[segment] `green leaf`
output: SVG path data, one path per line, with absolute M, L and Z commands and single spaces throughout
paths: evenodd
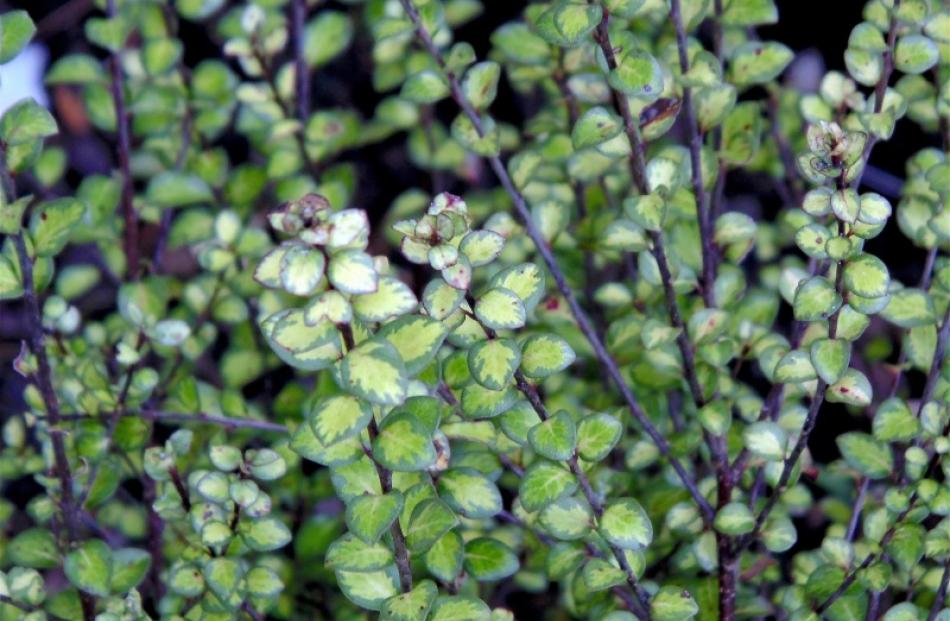
M 863 253 L 856 258 L 848 261 L 844 269 L 844 284 L 849 291 L 866 298 L 878 298 L 886 294 L 889 286 L 889 275 L 886 265 L 879 259 L 871 254 Z
M 577 488 L 577 482 L 572 473 L 563 466 L 544 460 L 539 460 L 531 465 L 526 471 L 519 488 L 519 497 L 522 505 L 528 512 L 535 512 L 560 499 L 573 493 Z
M 441 538 L 459 523 L 458 517 L 445 502 L 437 498 L 427 498 L 419 503 L 414 509 L 405 532 L 406 539 L 410 550 L 414 553 L 425 552 Z
M 385 325 L 377 334 L 394 346 L 399 355 L 403 359 L 408 375 L 415 375 L 422 371 L 432 361 L 442 344 L 448 332 L 448 328 L 440 321 L 419 315 L 411 315 L 391 322 Z
M 353 37 L 354 29 L 351 19 L 343 12 L 331 10 L 320 10 L 312 20 L 307 23 L 304 32 L 304 57 L 308 65 L 312 68 L 320 67 L 341 54 L 349 45 Z
M 243 534 L 244 540 L 251 549 L 262 552 L 278 550 L 291 542 L 292 536 L 290 531 L 284 523 L 273 517 L 264 517 L 251 522 Z
M 444 582 L 450 582 L 456 579 L 462 570 L 464 554 L 464 543 L 461 536 L 457 532 L 449 531 L 433 544 L 425 554 L 425 562 L 427 570 L 434 576 Z
M 492 616 L 489 607 L 480 599 L 473 597 L 440 595 L 436 600 L 432 608 L 428 621 L 490 621 Z
M 451 124 L 451 134 L 464 148 L 479 156 L 486 157 L 493 157 L 498 155 L 500 151 L 500 129 L 497 124 L 490 116 L 482 115 L 480 119 L 481 132 L 466 114 L 460 113 Z
M 810 359 L 818 375 L 824 382 L 832 384 L 838 381 L 846 371 L 850 362 L 851 346 L 849 342 L 843 339 L 831 339 L 823 338 L 814 340 L 810 347 Z
M 575 149 L 579 150 L 585 148 L 601 144 L 619 135 L 623 128 L 620 119 L 603 107 L 596 106 L 586 110 L 574 125 L 572 131 L 572 141 Z
M 608 81 L 611 86 L 626 95 L 633 97 L 656 97 L 662 92 L 663 84 L 663 71 L 654 57 L 643 49 L 631 49 L 617 56 L 618 66 L 608 74 Z
M 587 561 L 584 566 L 582 574 L 584 583 L 590 591 L 601 591 L 622 584 L 626 581 L 626 575 L 624 571 L 617 566 L 602 558 L 594 557 Z
M 755 521 L 755 517 L 747 505 L 743 502 L 732 502 L 727 504 L 718 510 L 714 522 L 715 528 L 720 532 L 729 535 L 740 535 L 748 533 L 754 529 Z
M 477 110 L 485 109 L 493 102 L 497 94 L 497 87 L 501 71 L 500 65 L 492 61 L 484 61 L 471 66 L 466 73 L 462 81 L 462 91 L 469 103 Z
M 467 257 L 472 267 L 478 267 L 487 265 L 494 261 L 503 250 L 505 243 L 505 238 L 496 232 L 487 230 L 470 231 L 462 240 L 459 246 L 459 251 Z
M 79 222 L 85 212 L 85 206 L 78 200 L 71 198 L 63 198 L 43 203 L 38 210 L 33 213 L 30 222 L 30 231 L 36 254 L 40 256 L 54 256 L 60 252 L 68 242 L 73 229 Z
M 328 367 L 340 358 L 343 346 L 341 334 L 331 322 L 324 322 L 314 326 L 308 326 L 305 321 L 304 314 L 300 309 L 289 309 L 270 316 L 262 322 L 261 329 L 275 353 L 286 363 L 305 370 L 320 370 Z
M 828 318 L 838 310 L 842 302 L 841 296 L 836 292 L 834 286 L 826 279 L 820 276 L 815 276 L 802 281 L 796 289 L 793 306 L 795 318 L 800 321 L 813 321 Z
M 510 576 L 518 571 L 519 565 L 517 556 L 513 550 L 499 540 L 488 537 L 479 537 L 468 542 L 465 547 L 464 566 L 469 575 L 477 581 L 492 581 L 501 580 Z
M 830 204 L 833 212 L 838 219 L 844 222 L 853 223 L 857 221 L 860 209 L 860 200 L 856 191 L 850 188 L 847 188 L 834 192 L 831 196 Z
M 577 451 L 579 456 L 586 461 L 595 462 L 605 458 L 619 441 L 623 433 L 623 424 L 615 417 L 605 413 L 589 415 L 582 419 L 577 428 Z
M 774 0 L 729 0 L 724 7 L 722 17 L 723 24 L 734 26 L 753 26 L 777 23 L 779 16 Z
M 527 313 L 531 313 L 539 302 L 544 293 L 545 285 L 544 273 L 534 263 L 524 263 L 501 270 L 492 277 L 489 282 L 489 287 L 502 287 L 514 292 L 522 301 Z
M 573 419 L 567 412 L 562 410 L 531 429 L 528 434 L 528 440 L 532 447 L 538 454 L 555 461 L 563 461 L 568 459 L 573 455 L 577 439 L 577 430 Z
M 135 548 L 123 548 L 112 552 L 112 567 L 110 589 L 113 593 L 121 594 L 126 593 L 140 584 L 147 574 L 151 564 L 151 556 L 147 551 Z
M 66 576 L 73 585 L 82 591 L 100 597 L 109 597 L 113 568 L 113 552 L 106 543 L 97 539 L 91 539 L 82 543 L 66 556 L 63 567 Z
M 346 533 L 330 545 L 326 552 L 325 565 L 331 570 L 368 571 L 381 569 L 391 564 L 393 560 L 393 554 L 389 547 L 382 543 L 368 543 L 351 533 Z
M 898 39 L 895 50 L 894 59 L 895 68 L 905 73 L 914 74 L 920 74 L 934 67 L 940 58 L 940 51 L 935 42 L 925 35 L 912 33 L 903 36 Z
M 87 19 L 84 25 L 86 37 L 91 42 L 113 53 L 117 53 L 121 50 L 128 35 L 129 28 L 122 14 L 113 17 L 105 18 L 96 17 Z
M 443 473 L 438 480 L 438 489 L 441 496 L 453 509 L 464 517 L 476 519 L 493 517 L 499 513 L 503 507 L 501 495 L 496 485 L 491 481 L 474 470 L 466 468 L 454 468 Z
M 401 411 L 390 415 L 384 420 L 377 436 L 373 442 L 373 457 L 381 466 L 394 471 L 418 471 L 427 469 L 434 463 L 437 457 L 430 432 L 425 425 L 410 412 Z
M 400 93 L 401 97 L 413 102 L 423 104 L 431 104 L 447 97 L 450 93 L 448 82 L 437 72 L 431 69 L 426 69 L 411 76 L 404 82 Z
M 403 495 L 397 491 L 382 495 L 363 495 L 352 500 L 348 503 L 345 514 L 345 520 L 349 531 L 367 543 L 375 543 L 390 527 L 398 517 L 403 507 Z
M 910 328 L 934 324 L 936 320 L 936 313 L 932 297 L 921 289 L 911 288 L 906 288 L 893 293 L 888 304 L 880 314 L 888 321 L 902 328 Z
M 878 440 L 886 442 L 913 440 L 920 431 L 920 424 L 917 418 L 911 411 L 905 401 L 896 397 L 892 397 L 880 404 L 875 412 L 873 422 L 873 435 Z
M 750 161 L 758 153 L 762 139 L 763 128 L 762 109 L 760 103 L 753 101 L 747 101 L 735 105 L 728 113 L 723 122 L 722 132 L 723 136 L 723 148 L 721 152 L 721 158 L 732 165 L 743 165 Z
M 567 541 L 581 539 L 590 533 L 593 523 L 593 518 L 589 506 L 581 500 L 575 497 L 565 497 L 549 505 L 542 510 L 539 517 L 541 525 L 556 538 Z
M 366 294 L 376 292 L 379 284 L 379 277 L 372 258 L 367 254 L 359 250 L 347 250 L 331 256 L 327 274 L 330 281 L 335 288 L 346 293 L 355 294 Z
M 248 593 L 256 597 L 270 599 L 275 598 L 283 591 L 284 585 L 277 573 L 269 568 L 261 566 L 256 566 L 246 573 L 247 589 Z
M 650 603 L 650 611 L 653 618 L 657 621 L 686 621 L 696 616 L 699 611 L 699 606 L 687 590 L 672 586 L 663 586 L 654 596 Z
M 325 260 L 323 254 L 319 250 L 300 244 L 296 244 L 289 247 L 281 257 L 279 267 L 279 277 L 281 285 L 289 294 L 300 296 L 308 296 L 313 294 L 317 289 L 323 277 L 325 268 Z
M 537 334 L 531 336 L 524 342 L 522 350 L 521 368 L 525 375 L 531 378 L 542 379 L 564 370 L 574 362 L 576 355 L 568 343 L 561 337 L 551 334 Z
M 238 606 L 242 598 L 240 584 L 244 577 L 244 571 L 240 563 L 236 559 L 225 557 L 211 559 L 204 563 L 202 571 L 205 580 L 213 593 L 224 602 L 230 602 L 233 596 L 238 596 Z
M 809 381 L 815 379 L 816 375 L 816 371 L 811 362 L 809 354 L 802 350 L 792 350 L 785 354 L 779 361 L 773 372 L 775 381 L 783 383 L 799 383 Z
M 325 445 L 330 445 L 360 433 L 369 423 L 373 415 L 371 406 L 363 401 L 347 395 L 338 395 L 319 401 L 313 408 L 308 419 L 313 430 L 320 442 Z
M 777 553 L 781 553 L 790 549 L 797 541 L 797 532 L 793 523 L 789 518 L 782 516 L 774 516 L 766 522 L 761 533 L 763 543 L 770 552 Z
M 23 531 L 8 542 L 6 553 L 10 561 L 15 565 L 38 569 L 52 569 L 58 567 L 60 563 L 60 555 L 56 540 L 50 530 L 39 528 L 32 528 Z
M 784 431 L 778 424 L 768 421 L 758 421 L 748 426 L 743 432 L 744 445 L 752 454 L 769 461 L 781 461 L 785 456 L 787 437 Z
M 836 437 L 836 443 L 846 462 L 852 467 L 870 479 L 879 479 L 887 477 L 893 469 L 893 459 L 890 449 L 887 444 L 878 441 L 868 434 L 857 432 L 849 432 Z
M 4 142 L 10 147 L 28 143 L 57 134 L 58 128 L 55 120 L 47 109 L 39 105 L 33 98 L 21 100 L 6 110 L 0 118 L 0 141 Z
M 550 36 L 551 42 L 563 47 L 577 47 L 597 26 L 601 20 L 603 11 L 601 6 L 575 2 L 560 2 L 555 4 L 538 21 L 545 21 L 549 20 L 554 32 L 546 31 Z
M 623 549 L 636 550 L 644 548 L 653 541 L 653 526 L 646 512 L 638 502 L 631 498 L 620 498 L 608 502 L 600 519 L 599 531 L 609 542 Z
M 7 11 L 0 16 L 0 64 L 6 63 L 16 57 L 23 48 L 29 43 L 36 31 L 35 25 L 27 12 L 22 10 Z
M 149 201 L 160 207 L 171 208 L 201 203 L 209 203 L 213 201 L 213 194 L 209 185 L 200 176 L 170 171 L 165 171 L 150 179 L 146 192 Z
M 46 84 L 57 84 L 70 83 L 79 84 L 104 82 L 106 73 L 99 61 L 93 56 L 86 54 L 68 54 L 55 61 L 47 72 L 45 78 Z
M 493 329 L 516 329 L 525 325 L 526 315 L 526 310 L 521 298 L 512 290 L 502 287 L 495 287 L 484 294 L 476 301 L 474 312 L 480 322 Z
M 837 382 L 827 388 L 826 397 L 829 402 L 837 402 L 862 407 L 869 405 L 873 397 L 873 393 L 870 383 L 865 375 L 856 369 L 848 368 Z
M 464 291 L 448 285 L 442 278 L 434 278 L 426 287 L 423 293 L 422 302 L 427 313 L 433 318 L 440 321 L 446 319 L 458 309 L 464 299 Z
M 629 198 L 624 200 L 624 209 L 627 215 L 637 224 L 647 230 L 657 232 L 661 230 L 666 216 L 666 203 L 662 196 L 656 193 L 643 195 Z
M 386 601 L 380 612 L 380 621 L 425 621 L 430 609 L 438 594 L 438 587 L 430 580 L 422 580 L 410 592 L 398 595 Z
M 343 388 L 349 392 L 372 403 L 384 405 L 397 405 L 403 402 L 407 393 L 407 373 L 404 363 L 393 345 L 385 340 L 377 338 L 360 344 L 342 359 L 340 373 Z
M 777 42 L 757 41 L 750 41 L 739 46 L 733 51 L 730 61 L 730 69 L 731 81 L 738 86 L 746 86 L 756 84 L 763 84 L 772 80 L 779 76 L 791 62 L 794 57 L 794 52 L 783 44 Z
M 417 307 L 418 301 L 410 288 L 399 279 L 389 276 L 382 276 L 379 280 L 377 290 L 372 293 L 355 296 L 353 300 L 353 310 L 359 318 L 365 321 L 372 321 L 379 322 L 411 312 Z
M 521 361 L 521 351 L 516 342 L 510 339 L 493 339 L 480 342 L 470 348 L 468 354 L 468 365 L 475 380 L 484 387 L 494 390 L 502 390 L 508 386 Z
M 361 572 L 353 572 L 345 570 L 336 570 L 337 584 L 344 595 L 357 605 L 370 610 L 377 611 L 381 609 L 387 600 L 399 594 L 399 575 L 394 564 L 380 570 Z

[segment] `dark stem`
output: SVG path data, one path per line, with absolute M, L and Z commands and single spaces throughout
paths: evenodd
M 629 105 L 627 97 L 614 89 L 611 89 L 612 100 L 615 108 L 621 116 L 624 127 L 624 131 L 630 143 L 631 151 L 629 162 L 630 174 L 636 188 L 640 194 L 648 194 L 648 187 L 646 176 L 645 147 L 639 132 L 639 119 L 634 117 Z M 614 49 L 610 39 L 608 30 L 609 16 L 608 11 L 604 10 L 602 20 L 594 32 L 594 38 L 604 55 L 609 70 L 613 72 L 618 66 Z M 593 4 L 593 0 L 587 1 Z
M 305 45 L 304 34 L 307 9 L 305 0 L 292 0 L 291 23 L 294 50 L 294 70 L 296 93 L 297 114 L 302 123 L 306 123 L 310 115 L 310 76 L 305 57 Z
M 13 237 L 22 273 L 25 305 L 31 320 L 29 338 L 30 348 L 37 360 L 38 369 L 34 379 L 43 400 L 50 425 L 48 433 L 53 450 L 55 473 L 60 485 L 60 507 L 68 543 L 74 543 L 80 540 L 80 530 L 73 490 L 73 477 L 68 459 L 63 435 L 64 431 L 60 427 L 61 419 L 58 399 L 53 384 L 51 367 L 46 353 L 41 315 L 37 297 L 34 289 L 33 264 L 27 252 L 23 234 L 19 233 Z M 87 593 L 81 591 L 80 596 L 84 620 L 91 621 L 95 615 L 95 599 Z
M 390 530 L 393 540 L 396 564 L 400 580 L 401 589 L 403 593 L 409 593 L 413 587 L 413 579 L 408 548 L 404 534 L 397 517 Z M 377 462 L 369 452 L 376 469 L 383 493 L 388 495 L 392 490 L 392 472 Z M 378 434 L 378 428 L 375 420 L 371 420 L 368 429 L 371 443 Z
M 844 594 L 855 581 L 860 573 L 882 556 L 883 552 L 878 552 L 867 555 L 860 565 L 850 571 L 836 590 L 814 609 L 819 616 Z M 894 536 L 898 527 L 914 507 L 918 498 L 916 492 L 910 498 L 907 506 L 897 517 L 893 525 L 886 531 L 878 545 L 883 551 Z
M 248 418 L 238 418 L 200 413 L 170 412 L 146 409 L 122 411 L 120 416 L 129 416 L 157 422 L 172 422 L 216 425 L 229 429 L 251 429 L 279 433 L 289 433 L 289 429 L 285 426 L 278 423 Z M 89 420 L 90 416 L 83 414 L 64 414 L 60 420 Z
M 944 570 L 935 600 L 928 614 L 927 621 L 935 621 L 938 615 L 943 608 L 947 593 L 948 587 L 950 583 L 950 561 L 944 561 Z
M 110 59 L 111 73 L 111 87 L 113 103 L 115 108 L 117 139 L 117 155 L 121 180 L 120 208 L 124 221 L 124 249 L 129 279 L 135 280 L 138 276 L 139 251 L 138 218 L 133 202 L 133 190 L 130 166 L 131 143 L 125 99 L 120 54 L 115 52 Z M 107 0 L 107 11 L 110 17 L 115 17 L 117 13 L 116 0 Z
M 683 87 L 683 108 L 686 114 L 687 128 L 689 135 L 689 144 L 692 184 L 695 196 L 703 263 L 702 293 L 706 306 L 711 308 L 716 305 L 713 296 L 716 271 L 716 251 L 713 239 L 713 225 L 707 202 L 702 175 L 702 166 L 701 159 L 703 142 L 692 101 L 692 93 L 690 87 Z M 676 33 L 677 47 L 680 71 L 684 76 L 689 70 L 688 49 L 686 33 L 682 20 L 680 0 L 671 0 L 670 16 Z
M 564 297 L 581 331 L 590 343 L 598 359 L 620 392 L 623 399 L 631 413 L 673 468 L 699 508 L 705 522 L 711 523 L 714 516 L 714 511 L 680 461 L 674 456 L 668 443 L 649 419 L 626 383 L 616 363 L 607 350 L 568 284 L 551 250 L 538 229 L 523 198 L 514 185 L 498 155 L 488 158 L 489 164 L 512 200 L 515 208 L 550 273 L 559 291 Z M 458 79 L 452 72 L 447 70 L 444 59 L 423 24 L 417 11 L 409 0 L 399 1 L 415 25 L 417 36 L 448 78 L 453 98 L 470 120 L 480 136 L 484 136 L 484 129 L 480 117 L 462 92 Z

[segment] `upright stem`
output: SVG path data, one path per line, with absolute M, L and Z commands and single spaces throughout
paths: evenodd
M 400 580 L 401 589 L 403 593 L 409 593 L 413 587 L 413 579 L 407 543 L 398 519 L 396 519 L 390 530 L 392 536 L 395 553 L 395 560 Z M 375 466 L 382 490 L 384 494 L 392 493 L 392 473 L 370 456 Z M 378 429 L 375 420 L 371 420 L 368 429 L 371 442 L 378 434 Z
M 121 180 L 120 208 L 124 219 L 124 249 L 129 277 L 134 280 L 138 277 L 139 250 L 138 217 L 133 204 L 133 192 L 130 163 L 131 144 L 125 100 L 120 54 L 116 51 L 110 59 L 112 97 L 115 110 L 117 138 L 117 155 Z M 115 17 L 117 13 L 116 0 L 107 0 L 107 10 L 110 17 Z
M 294 70 L 296 93 L 297 114 L 302 123 L 306 123 L 310 113 L 310 76 L 305 56 L 305 47 L 304 34 L 307 9 L 305 0 L 293 0 L 291 22 L 294 51 Z
M 603 343 L 566 280 L 550 248 L 538 229 L 522 196 L 516 188 L 499 156 L 487 157 L 490 166 L 513 202 L 514 206 L 537 250 L 552 276 L 557 288 L 564 298 L 581 331 L 589 342 L 597 358 L 617 387 L 628 409 L 654 443 L 659 451 L 668 461 L 698 506 L 705 522 L 711 523 L 714 516 L 714 511 L 680 461 L 672 454 L 670 445 L 651 422 L 628 386 L 614 359 L 607 351 Z M 445 66 L 445 61 L 410 0 L 399 0 L 402 6 L 415 25 L 417 36 L 448 78 L 453 98 L 472 123 L 480 137 L 485 135 L 480 116 L 462 92 L 457 76 Z
M 645 148 L 639 132 L 639 119 L 634 117 L 629 105 L 628 97 L 614 89 L 610 89 L 615 109 L 619 112 L 623 121 L 624 131 L 630 143 L 631 151 L 629 162 L 630 173 L 636 188 L 640 194 L 647 194 L 649 190 L 646 178 Z M 604 10 L 602 19 L 594 32 L 594 38 L 604 55 L 609 70 L 613 72 L 618 66 L 615 50 L 610 40 L 608 29 L 609 17 L 608 11 Z
M 43 328 L 39 305 L 34 289 L 33 264 L 28 254 L 23 234 L 19 233 L 13 237 L 22 273 L 25 305 L 30 319 L 29 336 L 30 348 L 36 358 L 38 368 L 35 378 L 37 387 L 42 397 L 50 424 L 48 432 L 53 450 L 55 473 L 60 485 L 60 499 L 59 504 L 63 519 L 67 541 L 71 544 L 80 541 L 80 527 L 73 492 L 73 477 L 66 450 L 61 423 L 59 403 L 52 381 L 52 371 L 45 349 Z M 91 621 L 95 615 L 95 600 L 90 594 L 80 591 L 80 597 L 84 620 Z
M 702 160 L 703 138 L 699 130 L 696 114 L 693 106 L 691 88 L 683 86 L 683 106 L 686 116 L 690 156 L 692 184 L 695 196 L 703 262 L 703 278 L 702 295 L 707 307 L 715 306 L 713 292 L 716 270 L 716 252 L 713 240 L 713 227 L 707 203 L 702 174 Z M 689 70 L 687 37 L 682 20 L 680 0 L 671 0 L 670 16 L 676 33 L 679 65 L 682 74 L 685 75 Z
M 563 65 L 563 51 L 558 56 L 558 63 L 553 78 L 563 98 L 568 115 L 568 131 L 572 129 L 580 117 L 579 107 L 575 97 L 568 84 Z M 583 249 L 584 267 L 586 275 L 584 282 L 584 296 L 588 306 L 595 319 L 601 320 L 597 315 L 597 309 L 594 299 L 595 286 L 597 281 L 595 277 L 596 271 L 593 254 L 586 245 Z M 588 215 L 588 209 L 584 183 L 575 180 L 572 184 L 572 189 L 577 206 L 579 220 L 583 221 Z

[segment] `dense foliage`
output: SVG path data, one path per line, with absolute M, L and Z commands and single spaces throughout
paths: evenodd
M 815 92 L 802 92 L 782 80 L 795 54 L 755 30 L 780 20 L 773 0 L 561 0 L 525 4 L 522 18 L 496 29 L 484 58 L 452 32 L 492 6 L 470 0 L 255 0 L 101 0 L 84 25 L 87 48 L 54 60 L 45 82 L 72 94 L 116 154 L 113 172 L 74 179 L 53 115 L 33 100 L 20 101 L 0 117 L 0 317 L 23 326 L 24 347 L 12 365 L 27 381 L 21 409 L 4 412 L 0 485 L 30 479 L 29 493 L 0 500 L 0 619 L 138 620 L 355 619 L 485 621 L 524 615 L 617 621 L 759 618 L 949 620 L 950 536 L 950 257 L 950 10 L 938 0 L 870 0 L 848 39 L 844 73 L 829 71 Z M 387 207 L 352 204 L 363 179 L 348 153 L 394 139 L 431 185 L 400 194 Z M 321 68 L 363 47 L 380 101 L 371 115 L 356 106 L 314 107 Z M 900 196 L 888 198 L 861 185 L 872 151 L 902 123 L 934 138 L 907 161 Z M 869 247 L 890 226 L 926 255 L 923 273 L 903 283 Z M 14 59 L 35 33 L 26 11 L 0 15 L 0 63 Z M 221 54 L 189 65 L 180 26 L 199 23 Z M 817 424 L 828 417 L 839 457 L 820 462 L 808 452 Z M 501 92 L 532 102 L 520 126 L 492 113 Z M 762 206 L 725 200 L 735 179 L 755 180 Z

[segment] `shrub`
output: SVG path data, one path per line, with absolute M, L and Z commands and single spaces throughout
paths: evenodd
M 811 93 L 782 78 L 795 54 L 780 42 L 760 39 L 755 29 L 780 19 L 772 0 L 566 0 L 525 4 L 522 17 L 493 31 L 490 50 L 478 50 L 453 33 L 488 7 L 473 0 L 348 0 L 331 7 L 303 0 L 107 1 L 84 25 L 89 47 L 54 59 L 45 82 L 73 99 L 115 150 L 115 170 L 75 177 L 52 114 L 33 100 L 20 101 L 0 117 L 0 292 L 3 321 L 25 336 L 12 368 L 25 378 L 22 405 L 3 410 L 0 619 L 307 619 L 478 620 L 546 617 L 668 621 L 702 618 L 946 619 L 950 557 L 950 364 L 950 259 L 950 11 L 930 0 L 870 0 L 848 39 L 844 73 L 829 70 Z M 385 217 L 354 205 L 371 178 L 360 171 L 358 150 L 396 146 L 429 186 L 393 198 Z M 917 143 L 898 197 L 862 185 L 874 147 L 908 124 L 943 141 L 943 150 Z M 314 106 L 323 70 L 349 54 L 372 66 L 375 110 L 357 100 Z M 23 10 L 0 16 L 0 63 L 11 60 L 33 36 L 34 24 Z M 220 55 L 193 61 L 178 28 L 204 28 Z M 922 275 L 903 269 L 911 247 L 926 255 Z M 875 238 L 892 229 L 904 245 L 888 252 Z M 752 190 L 751 203 L 726 198 L 735 183 Z M 494 100 L 527 102 L 520 116 Z

